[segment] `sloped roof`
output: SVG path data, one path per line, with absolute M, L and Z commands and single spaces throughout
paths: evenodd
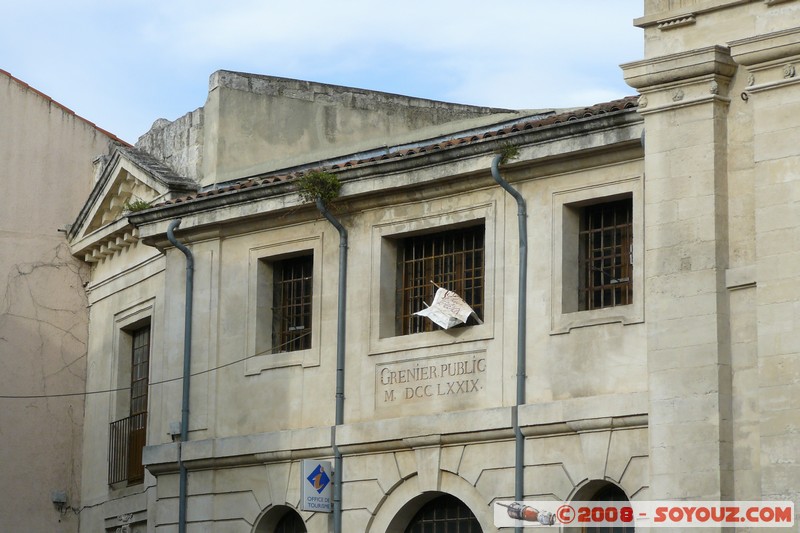
M 118 146 L 118 151 L 125 155 L 130 161 L 171 189 L 183 189 L 196 190 L 198 186 L 192 179 L 179 175 L 162 161 L 139 149 L 129 146 Z
M 314 168 L 313 170 L 334 171 L 362 166 L 400 158 L 404 158 L 480 142 L 489 139 L 507 136 L 532 130 L 556 126 L 571 122 L 638 107 L 638 96 L 630 96 L 624 98 L 583 108 L 574 109 L 542 118 L 522 121 L 496 129 L 490 129 L 480 134 L 474 134 L 425 145 L 394 150 L 388 149 L 384 154 L 364 159 L 354 159 Z M 187 203 L 207 197 L 229 194 L 242 190 L 296 179 L 312 168 L 301 171 L 256 176 L 199 192 L 197 194 L 180 197 L 160 203 L 156 207 Z
M 126 167 L 132 171 L 136 167 L 140 182 L 155 194 L 166 195 L 170 197 L 192 193 L 198 191 L 199 187 L 193 180 L 179 175 L 165 164 L 147 153 L 130 146 L 117 145 L 107 162 L 101 175 L 69 231 L 69 238 L 84 237 L 106 222 L 97 222 L 99 210 L 103 211 L 103 203 L 116 194 L 109 189 L 119 177 L 119 173 Z

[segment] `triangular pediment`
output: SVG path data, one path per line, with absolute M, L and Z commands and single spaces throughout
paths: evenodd
M 114 251 L 114 242 L 130 243 L 135 235 L 134 228 L 126 221 L 129 213 L 187 194 L 196 192 L 198 188 L 193 181 L 179 176 L 162 162 L 145 153 L 130 147 L 117 147 L 104 167 L 93 190 L 69 232 L 73 252 L 80 257 L 97 257 L 97 251 L 102 248 Z
M 138 206 L 152 205 L 164 196 L 165 191 L 160 189 L 144 176 L 132 169 L 128 168 L 123 162 L 114 177 L 113 181 L 110 181 L 104 195 L 95 207 L 94 214 L 86 228 L 88 234 L 120 218 L 125 214 Z

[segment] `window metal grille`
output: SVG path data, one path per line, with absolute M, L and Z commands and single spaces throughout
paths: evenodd
M 272 336 L 273 352 L 286 352 L 311 348 L 312 290 L 313 256 L 304 256 L 279 261 L 274 264 L 273 307 L 273 319 Z
M 443 495 L 426 504 L 414 517 L 406 528 L 404 533 L 481 533 L 482 530 L 475 516 L 465 504 L 455 497 L 448 495 Z
M 148 397 L 150 342 L 150 326 L 131 332 L 132 344 L 131 363 L 130 416 L 111 423 L 109 438 L 109 485 L 125 481 L 130 485 L 142 482 L 144 478 L 144 468 L 142 464 L 142 452 L 146 442 L 147 411 Z
M 398 330 L 402 335 L 440 329 L 433 322 L 424 317 L 412 315 L 432 302 L 436 288 L 433 284 L 455 292 L 469 304 L 479 317 L 483 319 L 484 257 L 484 226 L 472 227 L 406 238 L 400 242 L 398 252 L 399 260 L 397 307 Z
M 579 256 L 581 277 L 580 295 L 579 299 L 580 309 L 587 310 L 626 305 L 632 303 L 632 201 L 628 199 L 584 207 L 582 212 L 580 236 L 580 252 Z

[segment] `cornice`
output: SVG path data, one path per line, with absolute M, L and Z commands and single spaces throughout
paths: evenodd
M 749 73 L 746 93 L 756 93 L 797 83 L 800 79 L 800 32 L 800 27 L 780 31 L 731 42 L 731 50 L 733 59 L 745 67 Z
M 76 257 L 88 263 L 97 263 L 135 244 L 139 239 L 137 229 L 129 223 L 127 218 L 120 218 L 79 239 L 70 243 L 71 254 Z
M 800 55 L 800 27 L 798 27 L 739 40 L 733 41 L 729 43 L 732 58 L 738 63 L 749 68 L 778 61 L 785 61 L 790 58 L 795 58 Z
M 663 56 L 622 65 L 626 82 L 641 92 L 638 109 L 640 114 L 645 115 L 666 110 L 711 103 L 728 105 L 730 101 L 728 94 L 730 82 L 737 69 L 737 65 L 731 57 L 727 47 L 715 45 L 685 52 Z
M 640 91 L 654 90 L 662 86 L 672 86 L 676 84 L 687 83 L 706 77 L 719 77 L 731 79 L 736 70 L 737 64 L 731 57 L 729 49 L 723 46 L 715 45 L 694 50 L 628 63 L 621 65 L 623 70 L 626 83 Z
M 731 8 L 739 5 L 763 0 L 696 0 L 692 5 L 676 9 L 664 10 L 641 17 L 634 20 L 634 25 L 641 28 L 648 28 L 656 25 L 660 30 L 668 30 L 689 24 L 693 24 L 697 16 L 712 12 Z M 764 0 L 764 3 L 768 5 L 789 0 Z
M 473 423 L 455 424 L 461 431 L 444 432 L 437 416 L 429 416 L 375 421 L 343 426 L 337 432 L 338 448 L 344 455 L 353 455 L 400 452 L 435 447 L 494 442 L 514 440 L 510 408 L 497 408 L 482 411 L 481 416 L 475 416 L 475 412 L 453 413 L 456 418 L 467 418 Z M 259 465 L 269 463 L 293 461 L 303 459 L 333 457 L 333 448 L 330 444 L 330 426 L 262 434 L 193 441 L 184 444 L 184 463 L 190 470 Z M 620 404 L 621 411 L 618 415 L 604 416 L 590 416 L 561 421 L 545 420 L 523 423 L 521 430 L 527 438 L 539 438 L 591 432 L 646 428 L 649 416 L 645 413 L 627 412 L 633 406 Z M 178 471 L 178 451 L 177 442 L 145 447 L 144 460 L 145 465 L 152 474 L 172 473 Z M 612 399 L 618 402 L 631 399 L 620 396 Z M 529 406 L 541 416 L 540 406 Z M 416 428 L 419 434 L 407 434 L 410 428 Z

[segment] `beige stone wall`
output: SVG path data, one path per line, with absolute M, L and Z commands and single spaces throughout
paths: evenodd
M 276 171 L 345 155 L 426 139 L 447 131 L 455 131 L 452 123 L 463 122 L 464 129 L 495 120 L 499 110 L 489 108 L 446 103 L 309 82 L 223 71 L 212 74 L 209 86 L 209 96 L 204 108 L 203 185 L 210 185 L 264 172 Z M 512 119 L 516 114 L 508 111 L 506 115 Z
M 746 91 L 753 110 L 756 269 L 757 275 L 756 307 L 758 364 L 761 489 L 765 498 L 799 500 L 798 482 L 800 478 L 800 440 L 791 425 L 800 415 L 800 408 L 796 401 L 800 384 L 796 370 L 800 345 L 797 334 L 798 319 L 797 308 L 800 273 L 797 261 L 800 212 L 797 200 L 797 176 L 795 170 L 800 151 L 791 140 L 798 132 L 798 124 L 791 119 L 800 105 L 800 88 L 796 80 L 795 64 L 800 58 L 797 28 L 733 42 L 731 46 L 732 55 L 746 67 L 748 78 Z
M 345 531 L 393 531 L 419 507 L 421 492 L 452 492 L 471 507 L 486 531 L 493 531 L 492 500 L 513 497 L 514 447 L 510 411 L 515 399 L 517 206 L 501 188 L 488 179 L 492 154 L 479 154 L 456 163 L 426 166 L 345 181 L 345 199 L 335 212 L 349 232 L 345 424 L 337 432 L 337 444 L 344 452 Z M 289 190 L 258 201 L 183 215 L 180 236 L 195 253 L 193 369 L 190 442 L 183 446 L 183 458 L 190 464 L 189 519 L 219 530 L 244 531 L 275 506 L 299 504 L 299 458 L 331 458 L 330 426 L 334 424 L 335 347 L 339 235 L 311 206 L 298 204 L 297 194 Z M 506 172 L 529 202 L 528 404 L 519 411 L 526 438 L 526 495 L 569 500 L 593 479 L 617 482 L 633 498 L 648 496 L 647 431 L 647 356 L 643 284 L 637 286 L 634 304 L 611 310 L 566 312 L 559 296 L 575 282 L 561 264 L 565 209 L 592 198 L 630 196 L 634 205 L 637 250 L 643 250 L 644 200 L 639 121 L 634 114 L 616 130 L 553 138 L 523 152 L 523 162 L 545 152 L 552 157 L 546 162 L 524 162 Z M 391 292 L 395 268 L 390 240 L 401 235 L 482 220 L 486 234 L 484 325 L 408 336 L 393 335 Z M 313 344 L 310 350 L 269 355 L 258 347 L 257 293 L 260 261 L 300 250 L 314 251 Z M 154 392 L 146 462 L 159 481 L 149 527 L 174 527 L 178 495 L 175 464 L 178 450 L 166 434 L 169 422 L 179 419 L 178 385 Z M 180 374 L 183 322 L 183 254 L 168 247 L 166 257 L 162 355 L 152 374 L 155 381 Z M 413 383 L 387 378 L 403 369 L 426 366 L 462 368 L 456 377 L 423 377 Z M 164 221 L 140 227 L 144 240 L 162 246 Z M 330 517 L 303 513 L 310 531 L 328 531 Z M 638 252 L 634 268 L 644 269 L 644 253 Z M 593 145 L 597 149 L 584 156 L 580 151 Z
M 648 259 L 648 346 L 650 371 L 652 496 L 658 497 L 784 500 L 798 501 L 798 440 L 792 427 L 799 414 L 795 400 L 799 383 L 793 370 L 800 347 L 796 340 L 797 263 L 794 259 L 798 231 L 793 170 L 799 153 L 793 140 L 798 92 L 794 65 L 800 56 L 795 25 L 800 4 L 794 1 L 733 2 L 701 1 L 646 2 L 645 16 L 636 23 L 645 28 L 646 60 L 623 66 L 627 81 L 643 94 L 640 106 L 647 134 L 645 159 Z
M 72 221 L 94 185 L 92 160 L 109 152 L 110 136 L 21 82 L 0 71 L 0 181 L 3 185 L 4 204 L 0 214 L 0 277 L 3 281 L 0 309 L 0 388 L 4 394 L 24 396 L 82 393 L 85 383 L 88 319 L 83 284 L 89 280 L 88 268 L 71 256 L 62 231 Z M 67 508 L 61 515 L 51 502 L 51 491 L 66 491 L 68 507 L 80 508 L 81 450 L 84 405 L 83 396 L 0 400 L 0 525 L 2 531 L 77 531 L 78 516 Z
M 171 122 L 164 119 L 157 120 L 148 132 L 140 137 L 136 143 L 136 147 L 162 161 L 179 175 L 200 182 L 203 170 L 204 112 L 205 108 L 201 107 Z
M 89 360 L 86 381 L 87 390 L 112 392 L 87 396 L 85 406 L 86 423 L 83 435 L 83 455 L 81 497 L 83 505 L 80 524 L 81 531 L 92 532 L 107 528 L 113 530 L 123 524 L 131 525 L 133 531 L 146 531 L 149 493 L 155 490 L 155 479 L 146 472 L 144 483 L 127 486 L 123 483 L 109 487 L 109 439 L 110 423 L 128 416 L 130 396 L 130 346 L 125 341 L 125 328 L 149 318 L 151 326 L 149 403 L 151 412 L 163 402 L 172 401 L 177 407 L 168 411 L 167 421 L 180 420 L 180 381 L 167 381 L 181 374 L 164 374 L 165 358 L 179 359 L 176 364 L 180 366 L 181 349 L 170 346 L 181 341 L 166 334 L 162 326 L 167 305 L 164 296 L 164 257 L 156 250 L 139 242 L 94 264 L 91 282 L 86 286 L 90 312 Z M 150 415 L 147 440 L 169 439 L 166 430 L 153 434 L 161 424 L 154 424 Z M 178 397 L 176 404 L 173 393 L 176 389 Z
M 697 49 L 712 45 L 728 43 L 735 40 L 757 35 L 769 34 L 792 26 L 800 13 L 800 7 L 792 0 L 758 0 L 747 2 L 734 0 L 645 0 L 644 16 L 635 20 L 635 25 L 644 29 L 645 57 L 652 58 L 678 52 Z
M 172 122 L 160 118 L 137 142 L 137 147 L 162 160 L 179 174 L 207 186 L 267 172 L 281 171 L 350 154 L 380 154 L 388 147 L 408 143 L 411 147 L 420 141 L 454 131 L 465 131 L 504 119 L 511 120 L 522 115 L 516 111 L 447 103 L 353 88 L 261 75 L 220 70 L 212 74 L 209 81 L 209 94 L 205 105 Z
M 492 502 L 497 499 L 513 499 L 513 442 L 481 442 L 482 434 L 473 434 L 473 442 L 443 446 L 420 438 L 415 445 L 348 455 L 344 463 L 343 531 L 388 532 L 401 530 L 412 516 L 426 493 L 445 492 L 456 496 L 472 509 L 485 532 L 495 531 Z M 647 483 L 647 469 L 644 465 L 647 446 L 647 430 L 641 427 L 608 431 L 572 432 L 560 435 L 545 435 L 529 440 L 526 493 L 533 499 L 567 499 L 592 479 L 612 479 L 640 498 Z M 253 457 L 248 457 L 252 464 L 198 471 L 191 475 L 189 488 L 188 520 L 221 531 L 250 531 L 266 512 L 280 505 L 298 507 L 300 499 L 300 461 L 277 460 L 262 464 Z M 165 528 L 174 523 L 177 504 L 177 474 L 161 474 L 159 481 L 156 521 Z M 331 530 L 331 514 L 300 512 L 310 533 L 323 533 Z
M 798 249 L 795 112 L 800 102 L 795 65 L 800 56 L 795 19 L 800 1 L 651 0 L 644 4 L 645 59 L 623 66 L 626 80 L 642 94 L 637 115 L 560 126 L 521 143 L 520 159 L 502 170 L 528 202 L 527 398 L 517 414 L 525 441 L 525 497 L 564 500 L 588 497 L 597 479 L 619 485 L 631 499 L 798 500 L 797 441 L 797 311 Z M 118 493 L 104 485 L 102 461 L 84 466 L 85 499 L 96 503 L 86 524 L 118 527 L 124 518 L 151 531 L 175 529 L 178 501 L 177 463 L 179 452 L 189 468 L 189 520 L 196 528 L 249 532 L 279 506 L 298 507 L 300 459 L 332 459 L 334 414 L 339 234 L 312 206 L 303 204 L 291 188 L 278 184 L 267 194 L 239 203 L 210 199 L 142 219 L 138 229 L 144 241 L 165 251 L 163 256 L 143 245 L 95 266 L 90 293 L 92 307 L 91 384 L 113 387 L 114 335 L 128 317 L 150 312 L 155 325 L 152 376 L 151 392 L 146 485 Z M 336 444 L 344 457 L 344 531 L 386 532 L 401 529 L 430 493 L 457 495 L 475 513 L 484 531 L 493 531 L 491 504 L 496 499 L 513 497 L 517 279 L 517 215 L 515 202 L 489 178 L 492 149 L 477 148 L 339 172 L 345 186 L 334 212 L 349 232 L 344 424 L 335 429 Z M 203 178 L 206 184 L 305 162 L 298 153 L 279 150 L 291 143 L 320 159 L 340 153 L 342 142 L 353 150 L 370 148 L 361 127 L 374 106 L 392 106 L 380 97 L 331 108 L 339 93 L 328 87 L 227 73 L 215 83 L 204 111 Z M 485 227 L 484 325 L 405 336 L 394 334 L 395 238 L 435 229 L 477 223 Z M 629 306 L 576 312 L 575 209 L 594 199 L 630 197 L 633 207 L 634 299 Z M 302 250 L 314 254 L 312 348 L 274 354 L 265 348 L 259 299 L 265 262 Z M 168 223 L 182 218 L 180 237 L 196 255 L 190 441 L 179 448 L 167 433 L 180 416 L 180 380 L 183 348 L 184 256 L 163 237 Z M 115 407 L 113 398 L 87 402 L 87 412 L 103 423 L 86 430 L 90 456 L 102 457 Z M 310 532 L 328 531 L 330 515 L 301 513 Z M 380 134 L 398 143 L 416 132 L 396 131 L 388 121 Z M 280 151 L 272 158 L 252 150 L 254 140 Z M 261 129 L 265 122 L 287 124 L 290 116 L 298 120 L 280 131 Z M 404 370 L 429 369 L 409 379 Z

